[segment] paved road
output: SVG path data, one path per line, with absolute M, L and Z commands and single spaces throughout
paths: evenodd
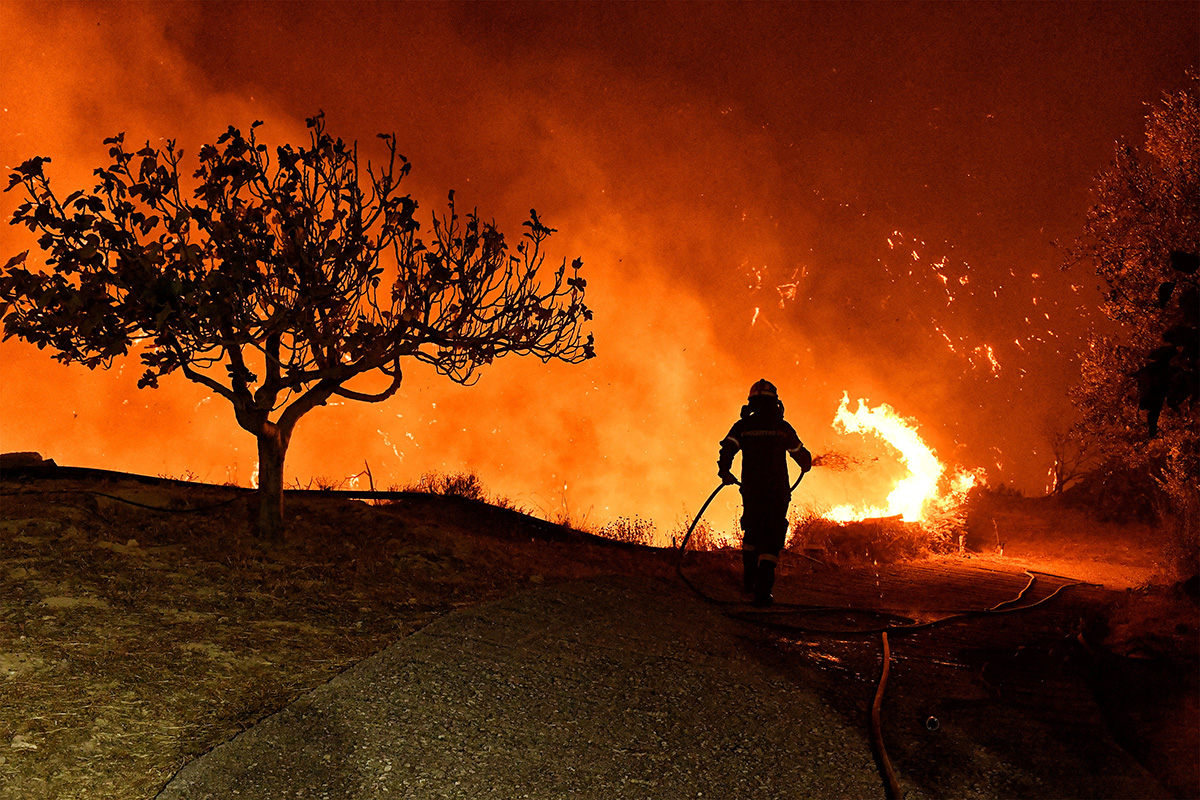
M 727 618 L 673 584 L 638 585 L 621 577 L 548 587 L 451 614 L 368 659 L 249 730 L 185 767 L 159 795 L 159 800 L 431 798 L 631 798 L 881 798 L 882 788 L 864 731 L 846 722 L 811 691 L 781 677 L 761 651 L 762 632 Z

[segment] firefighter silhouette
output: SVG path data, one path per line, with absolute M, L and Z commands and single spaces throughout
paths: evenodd
M 791 494 L 786 458 L 790 455 L 804 474 L 812 468 L 812 457 L 791 425 L 784 420 L 784 409 L 773 383 L 760 379 L 751 387 L 747 404 L 742 407 L 741 416 L 720 444 L 718 474 L 724 485 L 738 482 L 731 470 L 735 453 L 742 452 L 740 489 L 743 501 L 743 574 L 745 591 L 754 595 L 753 604 L 762 607 L 771 605 L 776 566 L 787 535 L 787 515 Z

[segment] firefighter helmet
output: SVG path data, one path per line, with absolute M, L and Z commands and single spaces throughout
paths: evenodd
M 770 382 L 764 379 L 761 379 L 752 385 L 749 392 L 749 398 L 753 398 L 757 396 L 766 396 L 778 399 L 776 387 Z

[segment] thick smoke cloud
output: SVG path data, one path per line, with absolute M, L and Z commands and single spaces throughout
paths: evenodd
M 53 180 L 62 190 L 90 184 L 89 170 L 104 158 L 101 138 L 123 129 L 132 141 L 173 137 L 191 152 L 229 125 L 265 119 L 264 136 L 275 141 L 302 139 L 304 117 L 324 109 L 333 132 L 368 144 L 379 131 L 393 131 L 414 167 L 409 188 L 426 212 L 441 206 L 448 188 L 514 236 L 531 205 L 559 232 L 551 241 L 554 258 L 584 258 L 600 357 L 579 368 L 503 359 L 467 390 L 412 367 L 400 396 L 379 407 L 352 403 L 319 409 L 302 421 L 288 458 L 288 479 L 350 476 L 369 462 L 377 482 L 404 483 L 431 469 L 475 469 L 489 487 L 550 514 L 562 508 L 595 521 L 639 513 L 667 529 L 708 493 L 715 479 L 715 444 L 735 418 L 750 382 L 765 376 L 779 384 L 791 418 L 813 450 L 852 447 L 829 427 L 843 390 L 913 417 L 943 460 L 987 469 L 992 478 L 1037 491 L 1050 464 L 1045 433 L 1062 423 L 1079 340 L 1094 319 L 1095 279 L 1060 271 L 1063 249 L 1081 225 L 1091 175 L 1107 163 L 1115 138 L 1139 136 L 1144 103 L 1177 86 L 1194 60 L 1195 4 L 817 4 L 794 5 L 553 4 L 8 4 L 0 12 L 10 45 L 4 56 L 0 162 L 9 167 L 32 155 L 51 155 Z M 105 373 L 50 364 L 45 353 L 11 340 L 0 347 L 0 448 L 41 450 L 63 462 L 246 482 L 255 461 L 253 439 L 236 428 L 227 405 L 179 379 L 154 392 L 134 390 L 136 363 Z M 830 504 L 872 499 L 897 473 L 886 457 L 865 474 L 813 474 L 800 499 Z M 29 246 L 11 227 L 3 232 L 3 257 Z M 0 203 L 6 217 L 17 201 L 10 192 Z

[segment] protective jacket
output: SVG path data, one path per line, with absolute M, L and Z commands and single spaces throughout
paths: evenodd
M 783 408 L 774 385 L 764 379 L 753 384 L 739 418 L 721 443 L 718 459 L 718 473 L 724 484 L 735 482 L 731 469 L 734 454 L 742 452 L 741 492 L 743 499 L 743 574 L 745 591 L 755 594 L 753 604 L 762 607 L 771 605 L 776 563 L 786 540 L 788 524 L 787 517 L 791 491 L 786 458 L 791 455 L 805 473 L 812 467 L 812 457 L 790 424 L 784 420 Z
M 793 427 L 782 418 L 782 413 L 771 406 L 756 410 L 751 408 L 748 415 L 738 420 L 721 443 L 718 464 L 719 469 L 727 470 L 731 468 L 734 455 L 740 450 L 742 454 L 741 490 L 744 497 L 780 498 L 791 496 L 786 459 L 790 453 L 804 472 L 811 468 L 812 456 L 802 443 Z

